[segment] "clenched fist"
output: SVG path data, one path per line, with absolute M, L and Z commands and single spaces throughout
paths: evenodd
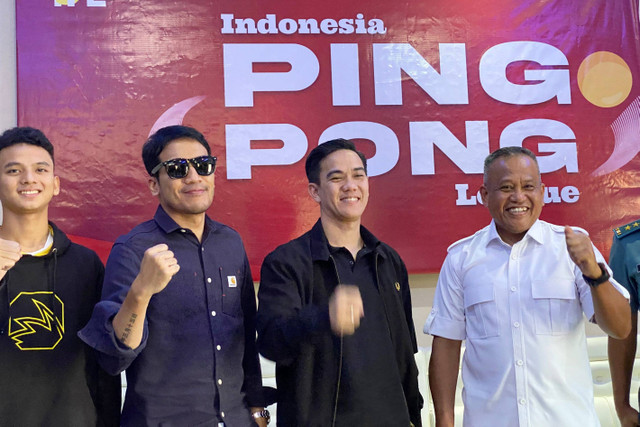
M 601 276 L 602 272 L 596 260 L 591 241 L 587 235 L 583 233 L 574 231 L 571 227 L 565 225 L 565 238 L 568 251 L 571 259 L 579 268 L 584 276 L 593 278 L 597 278 Z
M 0 280 L 4 277 L 7 271 L 12 268 L 15 264 L 22 256 L 20 244 L 14 241 L 8 240 L 0 239 Z
M 338 285 L 329 300 L 329 312 L 331 327 L 334 333 L 340 336 L 353 334 L 360 324 L 360 319 L 364 316 L 363 303 L 358 287 L 353 285 Z
M 171 279 L 180 269 L 178 262 L 173 253 L 166 244 L 158 244 L 146 250 L 142 260 L 139 273 L 132 285 L 132 289 L 141 295 L 145 295 L 149 297 L 163 290 L 167 285 Z

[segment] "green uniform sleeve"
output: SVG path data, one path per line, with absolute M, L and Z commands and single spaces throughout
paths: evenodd
M 614 236 L 610 256 L 609 265 L 613 272 L 614 279 L 628 290 L 630 294 L 630 303 L 633 310 L 637 311 L 639 307 L 637 282 L 638 272 L 638 267 L 640 264 L 640 240 L 631 238 L 635 236 L 625 236 L 625 238 L 621 238 Z

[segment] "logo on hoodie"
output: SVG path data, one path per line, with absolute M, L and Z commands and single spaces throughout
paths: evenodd
M 20 292 L 10 303 L 9 336 L 20 350 L 52 350 L 59 344 L 64 334 L 64 304 L 57 295 L 50 291 L 38 291 L 36 292 Z

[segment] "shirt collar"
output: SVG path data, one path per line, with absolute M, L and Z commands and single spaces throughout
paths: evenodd
M 51 225 L 48 226 L 49 232 L 46 241 L 43 247 L 35 251 L 29 252 L 22 252 L 23 255 L 28 255 L 36 257 L 41 257 L 49 254 L 53 246 L 54 241 L 53 239 L 54 235 L 53 233 L 53 229 Z
M 329 243 L 322 227 L 321 221 L 319 218 L 318 220 L 311 230 L 311 254 L 313 260 L 328 260 L 330 256 Z M 380 241 L 369 231 L 361 224 L 360 229 L 361 236 L 365 245 L 368 247 L 384 256 L 384 252 L 377 251 Z
M 543 229 L 540 223 L 540 219 L 537 219 L 527 232 L 523 238 L 524 239 L 530 238 L 539 243 L 543 243 Z M 496 228 L 495 221 L 492 219 L 487 237 L 487 245 L 494 241 L 504 243 L 500 237 L 498 233 Z
M 157 209 L 155 214 L 154 219 L 158 225 L 164 232 L 168 234 L 177 230 L 182 229 L 166 212 L 160 204 Z
M 539 243 L 543 243 L 543 236 L 544 230 L 540 221 L 541 220 L 536 220 L 535 222 L 529 230 L 527 234 L 529 236 L 534 240 Z
M 154 217 L 154 219 L 158 226 L 167 234 L 177 231 L 182 230 L 182 227 L 175 222 L 166 212 L 159 204 Z M 205 217 L 205 223 L 202 240 L 204 242 L 209 233 L 215 229 L 215 222 L 210 219 L 206 214 Z

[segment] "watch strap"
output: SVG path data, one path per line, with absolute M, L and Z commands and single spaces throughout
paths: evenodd
M 268 425 L 270 421 L 270 412 L 266 409 L 262 409 L 264 410 L 254 412 L 253 411 L 252 416 L 254 419 L 261 418 L 265 418 Z
M 600 277 L 593 279 L 588 277 L 583 274 L 583 277 L 589 286 L 594 287 L 595 287 L 609 280 L 610 279 L 610 275 L 606 266 L 604 263 L 598 263 L 602 273 Z

